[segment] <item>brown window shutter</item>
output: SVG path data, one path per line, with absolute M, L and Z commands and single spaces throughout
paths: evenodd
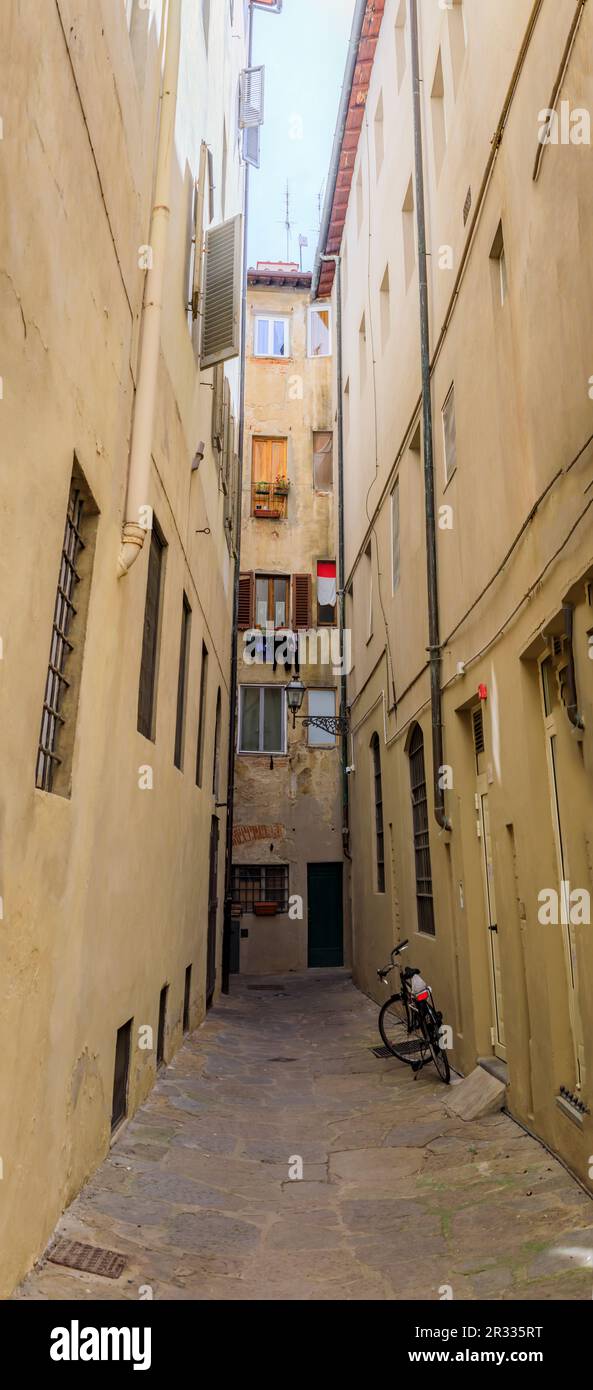
M 292 576 L 292 625 L 294 629 L 304 629 L 311 627 L 311 574 L 297 574 Z
M 240 575 L 239 582 L 238 621 L 238 630 L 248 630 L 253 624 L 254 594 L 254 572 L 248 572 Z

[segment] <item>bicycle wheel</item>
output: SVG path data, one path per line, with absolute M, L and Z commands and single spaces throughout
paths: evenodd
M 378 1023 L 381 1037 L 385 1045 L 394 1056 L 398 1056 L 398 1048 L 408 1040 L 409 1034 L 409 1016 L 407 1006 L 399 993 L 390 997 L 383 1005 L 380 1011 Z
M 436 1019 L 432 1013 L 427 1011 L 422 1018 L 422 1029 L 430 1050 L 438 1074 L 445 1085 L 450 1083 L 450 1068 L 449 1061 L 446 1051 L 440 1047 L 439 1030 Z

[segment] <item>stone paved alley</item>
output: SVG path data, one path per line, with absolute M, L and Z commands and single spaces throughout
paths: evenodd
M 397 1059 L 376 1059 L 369 1050 L 378 1043 L 376 1007 L 355 989 L 345 971 L 325 971 L 273 981 L 234 980 L 231 997 L 221 1001 L 162 1074 L 150 1098 L 122 1132 L 104 1162 L 59 1224 L 57 1233 L 124 1252 L 128 1264 L 117 1282 L 42 1262 L 15 1295 L 23 1299 L 139 1299 L 150 1285 L 154 1298 L 197 1300 L 352 1300 L 439 1299 L 443 1285 L 451 1285 L 453 1299 L 591 1299 L 593 1281 L 593 1203 L 560 1164 L 502 1113 L 468 1125 L 445 1115 L 446 1092 L 431 1066 L 416 1079 Z M 304 1180 L 289 1180 L 289 1158 L 303 1158 Z

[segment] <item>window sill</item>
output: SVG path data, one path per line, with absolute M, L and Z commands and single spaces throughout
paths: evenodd
M 284 364 L 291 363 L 295 360 L 292 356 L 274 355 L 264 355 L 252 354 L 251 360 L 254 362 L 271 363 L 280 363 Z

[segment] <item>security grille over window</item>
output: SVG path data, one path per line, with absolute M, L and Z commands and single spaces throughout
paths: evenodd
M 484 752 L 485 745 L 484 740 L 483 715 L 482 707 L 474 709 L 472 715 L 473 725 L 474 745 L 476 757 Z
M 84 507 L 84 498 L 78 482 L 75 478 L 71 485 L 54 613 L 48 670 L 43 705 L 36 773 L 36 787 L 48 791 L 52 790 L 56 768 L 62 762 L 58 752 L 60 730 L 66 721 L 60 711 L 64 695 L 70 684 L 65 673 L 73 645 L 68 636 L 76 610 L 74 599 L 75 589 L 81 578 L 76 568 L 79 554 L 85 548 L 81 533 Z
M 255 903 L 276 903 L 281 913 L 288 911 L 289 882 L 289 865 L 234 865 L 232 894 L 234 902 L 240 906 L 243 912 L 253 912 Z
M 378 736 L 375 732 L 371 740 L 371 749 L 373 764 L 373 774 L 375 813 L 376 869 L 376 888 L 378 892 L 385 892 L 384 836 L 382 784 L 380 749 Z
M 421 728 L 417 725 L 411 738 L 409 750 L 415 860 L 416 890 L 419 931 L 435 936 L 432 884 L 427 794 L 424 757 L 423 736 Z

